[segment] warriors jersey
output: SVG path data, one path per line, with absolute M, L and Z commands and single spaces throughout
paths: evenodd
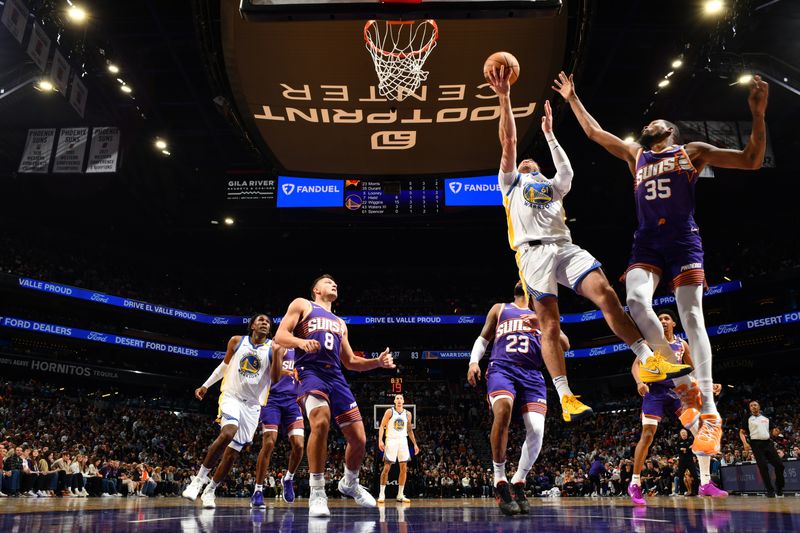
M 529 310 L 520 308 L 513 304 L 503 304 L 496 328 L 494 343 L 490 358 L 492 362 L 501 361 L 524 368 L 540 370 L 544 366 L 541 354 L 541 331 L 533 330 L 524 324 L 522 316 L 533 313 Z
M 282 370 L 286 372 L 292 372 L 291 376 L 283 374 L 279 381 L 272 386 L 270 396 L 284 396 L 297 397 L 297 377 L 295 371 L 295 349 L 290 349 L 285 352 L 282 363 Z
M 557 190 L 552 181 L 538 172 L 522 174 L 515 171 L 511 173 L 500 172 L 499 178 L 507 219 L 510 247 L 515 250 L 524 243 L 536 240 L 542 240 L 546 242 L 565 241 L 571 242 L 571 234 L 565 222 L 566 218 L 562 201 L 567 192 Z M 507 185 L 512 176 L 511 186 Z
M 662 228 L 669 230 L 698 230 L 693 217 L 695 205 L 695 191 L 697 173 L 686 152 L 683 145 L 670 147 L 659 152 L 640 150 L 637 156 L 634 178 L 634 192 L 640 232 Z
M 273 355 L 272 342 L 268 340 L 261 344 L 255 345 L 249 336 L 243 336 L 232 357 L 224 376 L 221 387 L 221 391 L 226 394 L 238 398 L 243 401 L 257 403 L 264 405 L 267 400 L 271 383 L 269 370 Z
M 406 438 L 408 434 L 408 411 L 404 410 L 399 413 L 394 407 L 390 409 L 392 415 L 388 423 L 387 430 L 387 438 Z
M 312 311 L 295 327 L 294 336 L 303 339 L 313 339 L 318 341 L 321 347 L 317 352 L 308 353 L 299 348 L 295 348 L 295 366 L 312 366 L 328 368 L 340 368 L 340 347 L 345 328 L 344 322 L 333 313 L 316 304 L 311 301 Z

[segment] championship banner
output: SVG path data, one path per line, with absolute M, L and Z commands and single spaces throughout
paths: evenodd
M 51 40 L 42 27 L 38 23 L 34 22 L 30 38 L 27 49 L 28 54 L 41 71 L 44 71 L 46 67 L 51 44 Z
M 80 173 L 82 169 L 88 137 L 88 127 L 76 127 L 74 128 L 62 128 L 59 133 L 59 139 L 55 155 L 53 167 L 53 173 Z
M 50 74 L 51 80 L 58 90 L 60 92 L 64 95 L 66 95 L 71 67 L 58 48 L 56 48 L 52 63 Z
M 81 118 L 84 118 L 86 104 L 87 102 L 88 91 L 76 72 L 73 75 L 72 87 L 69 98 L 70 105 L 75 109 Z
M 4 24 L 17 41 L 21 44 L 23 40 L 28 18 L 29 12 L 23 3 L 19 0 L 6 0 L 0 21 Z
M 22 159 L 18 171 L 21 173 L 48 173 L 50 160 L 54 142 L 56 128 L 40 128 L 38 129 L 29 129 L 28 135 Z
M 86 173 L 99 173 L 116 172 L 117 168 L 119 154 L 120 132 L 119 128 L 115 127 L 95 127 L 92 131 L 92 139 Z

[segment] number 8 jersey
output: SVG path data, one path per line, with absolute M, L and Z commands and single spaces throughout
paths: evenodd
M 638 232 L 649 233 L 653 230 L 698 230 L 694 220 L 695 198 L 695 190 L 697 173 L 686 152 L 683 145 L 669 147 L 659 152 L 640 150 L 637 155 L 634 179 L 634 191 L 639 225 Z
M 502 306 L 496 329 L 494 343 L 490 358 L 490 362 L 501 361 L 528 369 L 541 370 L 544 366 L 541 354 L 541 331 L 533 330 L 525 325 L 522 316 L 533 313 L 529 310 L 520 308 L 511 302 Z
M 340 368 L 340 347 L 345 328 L 344 322 L 338 317 L 317 304 L 310 302 L 312 310 L 295 328 L 294 335 L 299 338 L 317 340 L 321 348 L 315 352 L 307 353 L 299 348 L 295 348 L 295 367 L 304 366 L 312 366 L 326 368 Z

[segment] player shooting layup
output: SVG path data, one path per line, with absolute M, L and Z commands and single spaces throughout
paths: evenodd
M 551 106 L 546 102 L 541 125 L 557 170 L 553 179 L 548 179 L 540 173 L 538 164 L 531 159 L 525 159 L 517 166 L 517 132 L 511 104 L 509 79 L 513 70 L 501 67 L 489 70 L 489 83 L 499 99 L 500 109 L 499 134 L 502 150 L 499 179 L 508 221 L 509 241 L 516 254 L 520 277 L 528 294 L 534 298 L 534 307 L 542 333 L 541 345 L 543 358 L 560 398 L 564 420 L 568 422 L 588 416 L 592 411 L 572 394 L 567 381 L 564 353 L 560 343 L 560 317 L 557 294 L 558 284 L 569 287 L 590 300 L 601 310 L 612 331 L 626 343 L 637 356 L 649 358 L 643 368 L 643 381 L 654 382 L 690 373 L 691 368 L 686 365 L 675 365 L 658 356 L 653 356 L 631 319 L 626 313 L 602 271 L 600 263 L 591 254 L 572 243 L 570 232 L 565 223 L 563 200 L 571 188 L 573 173 L 569 160 L 553 134 Z
M 694 352 L 695 372 L 701 395 L 701 428 L 692 446 L 694 453 L 711 455 L 720 453 L 722 422 L 715 404 L 712 387 L 712 352 L 703 317 L 702 300 L 704 283 L 703 250 L 698 227 L 694 221 L 695 187 L 700 172 L 708 165 L 725 168 L 758 170 L 763 163 L 766 146 L 765 114 L 768 97 L 768 84 L 755 75 L 752 81 L 748 101 L 752 116 L 752 132 L 744 150 L 721 149 L 702 142 L 692 142 L 681 146 L 677 126 L 665 120 L 654 120 L 644 128 L 637 142 L 626 142 L 604 130 L 588 112 L 577 97 L 572 77 L 561 71 L 554 87 L 569 104 L 587 136 L 618 158 L 626 162 L 633 176 L 634 194 L 639 225 L 634 235 L 630 264 L 626 274 L 627 302 L 635 322 L 657 354 L 671 354 L 670 349 L 652 306 L 652 296 L 662 276 L 667 276 L 674 289 L 679 315 Z M 688 387 L 688 377 L 674 380 L 679 387 Z M 637 354 L 645 367 L 650 354 Z M 693 395 L 682 396 L 684 403 L 691 403 Z

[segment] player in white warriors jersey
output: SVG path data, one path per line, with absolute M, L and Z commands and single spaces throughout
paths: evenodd
M 408 441 L 409 437 L 413 443 L 415 456 L 420 453 L 412 426 L 412 413 L 404 409 L 404 398 L 402 394 L 395 395 L 393 408 L 387 409 L 380 424 L 378 442 L 380 450 L 384 452 L 384 467 L 381 474 L 380 483 L 380 493 L 377 502 L 381 503 L 385 502 L 385 490 L 391 465 L 399 462 L 399 471 L 397 502 L 408 503 L 411 501 L 404 496 L 404 488 L 407 476 L 407 463 L 410 459 Z M 386 437 L 384 444 L 384 433 Z
M 652 372 L 644 373 L 643 381 L 652 382 L 688 374 L 692 367 L 670 363 L 658 355 L 654 356 L 620 302 L 601 269 L 601 264 L 591 254 L 572 243 L 570 231 L 566 225 L 563 202 L 572 185 L 573 171 L 569 160 L 553 134 L 550 101 L 545 102 L 541 126 L 556 168 L 556 174 L 550 179 L 541 174 L 539 165 L 533 159 L 525 159 L 517 165 L 517 133 L 510 96 L 510 77 L 512 70 L 501 67 L 489 71 L 489 83 L 498 96 L 500 109 L 499 134 L 502 150 L 499 179 L 508 221 L 509 242 L 516 255 L 520 278 L 528 296 L 532 297 L 542 333 L 541 349 L 543 358 L 560 398 L 564 420 L 568 422 L 581 418 L 593 412 L 572 394 L 567 381 L 564 351 L 560 342 L 560 318 L 557 293 L 559 284 L 566 286 L 590 300 L 601 310 L 612 331 L 628 345 L 636 355 L 647 354 Z
M 202 386 L 195 391 L 195 396 L 201 401 L 213 384 L 222 379 L 218 419 L 221 426 L 220 434 L 210 447 L 199 470 L 182 494 L 186 498 L 194 502 L 204 485 L 208 484 L 201 497 L 204 508 L 215 508 L 215 490 L 225 477 L 243 448 L 251 443 L 258 425 L 262 406 L 266 404 L 271 384 L 280 378 L 282 361 L 285 349 L 268 339 L 272 322 L 266 314 L 257 314 L 250 319 L 248 325 L 249 335 L 232 337 L 229 341 L 224 359 Z M 210 481 L 208 475 L 220 459 L 220 455 L 223 458 Z

